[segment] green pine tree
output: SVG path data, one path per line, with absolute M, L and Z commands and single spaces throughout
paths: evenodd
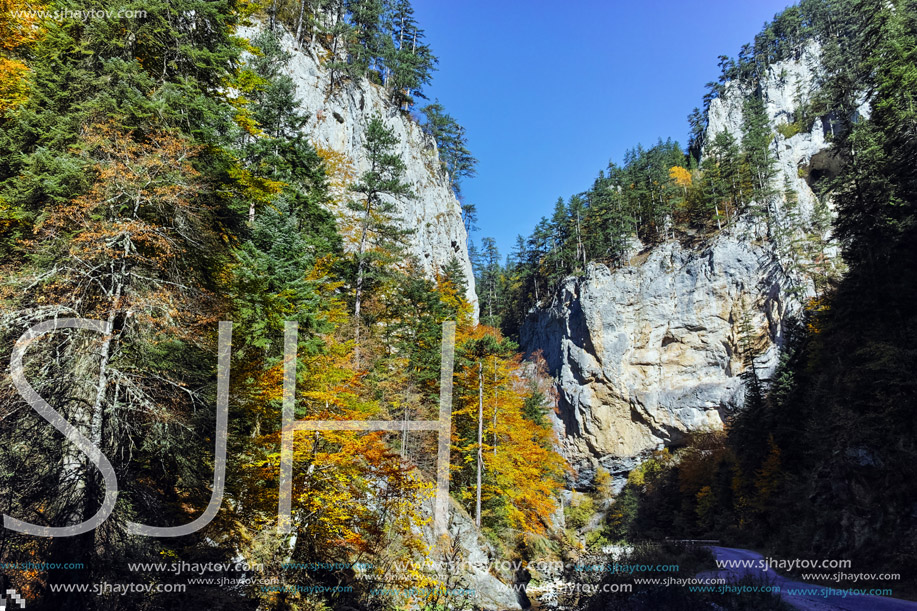
M 444 110 L 443 106 L 438 101 L 426 106 L 422 110 L 426 119 L 423 128 L 426 133 L 433 136 L 436 140 L 440 159 L 444 169 L 448 175 L 454 191 L 459 194 L 462 179 L 475 176 L 475 168 L 477 161 L 471 154 L 467 147 L 467 139 L 464 128 Z
M 353 255 L 354 271 L 354 318 L 357 349 L 356 359 L 359 363 L 360 330 L 364 294 L 389 274 L 390 267 L 402 258 L 405 239 L 412 232 L 402 227 L 400 218 L 396 216 L 397 207 L 394 198 L 408 198 L 413 196 L 410 185 L 403 181 L 405 165 L 396 151 L 398 140 L 392 129 L 386 127 L 380 116 L 373 116 L 367 125 L 364 147 L 370 167 L 350 189 L 354 194 L 358 194 L 362 200 L 350 201 L 347 207 L 357 215 L 358 241 Z

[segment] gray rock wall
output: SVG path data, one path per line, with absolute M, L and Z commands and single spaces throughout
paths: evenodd
M 405 181 L 412 186 L 415 198 L 398 198 L 396 203 L 405 227 L 414 231 L 409 240 L 409 252 L 414 255 L 429 277 L 448 263 L 454 255 L 463 269 L 467 282 L 467 298 L 477 314 L 477 301 L 472 270 L 466 246 L 467 235 L 461 216 L 461 208 L 440 165 L 435 140 L 424 134 L 420 126 L 392 104 L 383 88 L 364 79 L 338 88 L 333 95 L 328 95 L 330 74 L 321 61 L 316 60 L 322 49 L 298 49 L 291 35 L 278 28 L 284 49 L 292 56 L 286 71 L 295 83 L 301 109 L 309 114 L 309 120 L 304 129 L 305 134 L 316 147 L 339 154 L 347 167 L 332 174 L 332 191 L 338 201 L 335 211 L 346 221 L 347 212 L 343 205 L 348 197 L 345 186 L 370 168 L 363 148 L 366 124 L 375 115 L 380 116 L 387 127 L 393 130 L 399 142 L 397 151 L 406 165 Z M 249 39 L 255 38 L 264 26 L 259 24 L 239 29 L 239 35 Z
M 574 485 L 589 486 L 600 464 L 611 471 L 619 488 L 625 474 L 653 451 L 681 441 L 688 432 L 721 428 L 728 413 L 744 406 L 742 324 L 752 328 L 752 336 L 763 353 L 755 360 L 760 375 L 767 378 L 774 370 L 788 317 L 800 311 L 802 300 L 811 294 L 811 283 L 796 273 L 788 273 L 779 247 L 771 237 L 774 226 L 805 234 L 817 199 L 803 176 L 813 157 L 826 150 L 825 122 L 816 121 L 811 131 L 785 138 L 775 131 L 778 124 L 791 122 L 800 98 L 812 95 L 817 84 L 819 48 L 812 44 L 795 59 L 773 65 L 761 87 L 775 136 L 773 147 L 779 173 L 773 184 L 781 193 L 763 204 L 773 216 L 770 229 L 763 219 L 744 215 L 700 247 L 688 248 L 673 240 L 632 258 L 628 265 L 614 270 L 600 264 L 591 264 L 583 278 L 568 278 L 550 306 L 534 310 L 521 331 L 521 345 L 527 352 L 542 350 L 556 381 L 562 450 L 577 470 Z M 726 128 L 741 141 L 743 98 L 750 93 L 736 83 L 728 83 L 724 95 L 710 104 L 708 142 Z M 798 193 L 798 215 L 789 217 L 782 192 L 786 182 Z
M 776 364 L 777 348 L 783 336 L 783 321 L 793 304 L 784 287 L 784 279 L 768 246 L 725 232 L 701 252 L 690 250 L 672 241 L 652 250 L 644 262 L 617 270 L 591 263 L 584 278 L 569 278 L 551 306 L 534 314 L 523 328 L 521 343 L 527 350 L 541 348 L 556 381 L 565 455 L 578 469 L 578 484 L 587 486 L 599 463 L 616 475 L 623 475 L 652 451 L 681 440 L 686 432 L 721 427 L 725 413 L 743 406 L 741 331 L 743 320 L 748 322 L 764 352 L 755 360 L 763 376 L 769 375 Z

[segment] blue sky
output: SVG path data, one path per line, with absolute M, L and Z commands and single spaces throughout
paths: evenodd
M 717 57 L 722 54 L 734 56 L 774 14 L 789 4 L 788 0 L 708 0 L 695 2 L 663 0 L 573 0 L 569 2 L 534 0 L 413 0 L 415 15 L 440 63 L 427 93 L 431 101 L 436 97 L 467 130 L 470 151 L 478 158 L 478 176 L 463 183 L 464 199 L 477 205 L 480 229 L 473 236 L 478 245 L 483 236 L 495 236 L 503 257 L 511 250 L 517 234 L 528 235 L 541 216 L 550 215 L 557 198 L 586 190 L 610 159 L 620 163 L 626 149 L 669 137 L 687 144 L 687 114 L 701 104 L 705 83 L 718 77 Z

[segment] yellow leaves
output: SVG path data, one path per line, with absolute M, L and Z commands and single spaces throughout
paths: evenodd
M 245 95 L 264 90 L 268 81 L 251 70 L 243 67 L 235 71 L 232 76 L 224 79 L 222 97 L 232 106 L 236 109 L 234 120 L 236 124 L 252 137 L 259 137 L 263 133 L 259 125 L 252 115 L 249 107 L 250 101 Z M 242 46 L 253 53 L 258 51 L 245 41 Z
M 283 370 L 283 363 L 281 362 L 266 370 L 256 377 L 253 385 L 255 393 L 259 400 L 264 402 L 277 401 L 282 400 Z
M 678 166 L 673 166 L 669 171 L 670 178 L 679 186 L 686 189 L 692 185 L 692 177 L 690 172 L 685 168 Z
M 830 304 L 827 298 L 813 298 L 808 301 L 805 306 L 805 310 L 810 314 L 806 326 L 808 333 L 817 334 L 822 331 L 822 322 L 824 317 L 830 309 Z
M 20 222 L 17 212 L 4 200 L 0 198 L 0 236 L 2 234 L 16 224 Z
M 43 8 L 42 4 L 25 0 L 0 0 L 0 51 L 11 51 L 19 47 L 36 41 L 43 33 L 39 21 L 40 12 Z
M 229 175 L 241 189 L 243 197 L 248 200 L 252 200 L 259 203 L 264 204 L 272 200 L 276 195 L 280 193 L 285 185 L 282 181 L 275 181 L 255 174 L 249 170 L 238 165 L 234 165 L 229 171 Z
M 257 137 L 263 134 L 258 123 L 247 108 L 241 108 L 234 116 L 234 122 L 248 134 L 253 137 Z
M 247 68 L 242 68 L 236 71 L 235 77 L 231 85 L 239 91 L 245 94 L 264 90 L 268 84 L 267 80 L 252 70 Z
M 638 468 L 633 470 L 628 473 L 627 480 L 628 484 L 637 487 L 642 487 L 645 483 L 645 475 L 644 470 Z
M 241 19 L 240 25 L 250 25 L 248 18 L 257 13 L 265 10 L 265 4 L 264 0 L 238 0 L 235 4 L 236 11 L 239 15 Z M 236 42 L 242 47 L 248 50 L 255 49 L 249 43 L 248 39 L 241 37 L 233 37 Z
M 24 102 L 27 97 L 27 88 L 24 76 L 28 69 L 21 61 L 9 59 L 0 55 L 0 117 L 10 109 Z
M 483 370 L 483 452 L 485 481 L 481 492 L 484 504 L 498 499 L 511 528 L 536 533 L 544 532 L 544 518 L 555 510 L 554 498 L 564 469 L 563 459 L 552 450 L 553 434 L 549 427 L 543 428 L 522 416 L 526 398 L 531 391 L 523 378 L 521 358 L 498 347 L 502 338 L 496 329 L 479 325 L 475 327 L 459 327 L 457 335 L 458 352 L 463 353 L 468 345 L 493 346 L 494 350 L 483 354 L 465 355 L 456 369 L 453 415 L 454 447 L 458 454 L 459 468 L 453 480 L 459 479 L 462 498 L 469 500 L 475 496 L 474 476 L 469 483 L 467 473 L 474 473 L 477 461 L 477 438 L 480 374 Z
M 424 481 L 393 452 L 384 434 L 333 430 L 295 433 L 293 447 L 293 519 L 297 534 L 305 549 L 334 550 L 333 555 L 344 558 L 357 556 L 383 546 L 394 532 L 410 541 L 417 528 L 427 520 L 420 511 L 421 501 L 432 493 L 432 484 Z M 296 413 L 298 419 L 333 420 L 385 419 L 386 413 L 378 402 L 368 399 L 372 390 L 362 387 L 362 373 L 352 368 L 352 341 L 341 341 L 333 333 L 322 337 L 324 346 L 318 350 L 303 350 L 299 353 Z M 279 400 L 282 389 L 282 363 L 276 363 L 253 378 L 248 408 L 269 432 L 254 439 L 254 453 L 243 461 L 243 474 L 248 490 L 248 509 L 258 515 L 276 514 L 279 467 L 280 417 Z M 347 323 L 334 288 L 320 285 L 317 290 L 329 292 L 325 315 Z M 330 274 L 333 260 L 329 257 L 317 262 L 309 277 L 316 281 Z
M 343 154 L 316 144 L 314 149 L 324 162 L 325 170 L 333 201 L 337 204 L 342 204 L 349 193 L 349 187 L 357 179 L 357 173 L 351 160 Z
M 0 116 L 26 99 L 27 95 L 27 86 L 25 76 L 28 69 L 24 63 L 15 58 L 16 51 L 21 47 L 32 44 L 42 36 L 44 31 L 39 22 L 39 15 L 44 5 L 26 0 L 0 0 Z
M 437 271 L 436 276 L 437 290 L 440 296 L 440 301 L 450 309 L 456 312 L 457 324 L 459 328 L 471 325 L 472 315 L 472 307 L 463 294 L 456 285 L 442 274 Z

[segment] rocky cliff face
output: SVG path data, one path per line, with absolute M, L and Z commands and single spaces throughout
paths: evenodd
M 406 228 L 414 230 L 409 237 L 409 250 L 429 277 L 449 263 L 454 256 L 459 261 L 468 284 L 466 296 L 477 315 L 477 300 L 472 269 L 466 245 L 467 235 L 461 216 L 461 208 L 440 165 L 435 140 L 423 133 L 419 125 L 395 107 L 382 88 L 365 80 L 345 84 L 328 96 L 330 73 L 316 58 L 319 49 L 298 49 L 290 35 L 281 31 L 283 49 L 292 56 L 286 71 L 295 83 L 301 109 L 310 114 L 304 132 L 328 164 L 332 193 L 338 201 L 334 211 L 340 216 L 343 231 L 347 232 L 348 214 L 343 204 L 348 197 L 347 186 L 370 167 L 363 146 L 367 121 L 377 114 L 398 139 L 398 153 L 406 166 L 404 181 L 411 185 L 415 197 L 397 199 L 398 213 Z M 477 604 L 494 609 L 520 609 L 514 591 L 489 572 L 494 554 L 463 510 L 453 502 L 450 529 L 455 548 L 451 561 L 460 563 L 455 570 L 449 569 L 445 559 L 440 569 L 434 559 L 428 568 L 435 574 L 445 573 L 453 587 L 472 589 Z M 432 520 L 420 533 L 432 549 L 438 544 L 432 531 Z M 239 29 L 240 36 L 253 40 L 262 30 L 262 25 Z M 428 501 L 422 509 L 432 517 L 432 506 Z M 423 564 L 425 559 L 418 557 L 416 562 Z
M 466 246 L 467 235 L 461 216 L 461 208 L 440 165 L 435 140 L 424 133 L 419 125 L 390 102 L 384 89 L 363 79 L 357 82 L 347 82 L 329 95 L 330 73 L 317 57 L 322 51 L 318 49 L 298 48 L 291 35 L 279 29 L 283 49 L 292 56 L 286 71 L 295 83 L 301 109 L 309 114 L 309 121 L 303 130 L 312 143 L 329 162 L 332 190 L 338 200 L 337 211 L 346 222 L 346 211 L 342 204 L 347 198 L 346 187 L 370 167 L 363 148 L 366 125 L 371 117 L 380 116 L 387 128 L 393 130 L 399 142 L 397 152 L 406 165 L 404 181 L 411 185 L 415 197 L 397 199 L 398 213 L 405 227 L 414 230 L 409 237 L 409 252 L 415 257 L 429 277 L 449 263 L 453 256 L 457 258 L 464 272 L 467 283 L 466 297 L 477 312 L 477 301 L 472 270 Z M 239 35 L 249 39 L 255 38 L 263 28 L 257 25 L 239 29 Z
M 429 551 L 415 558 L 424 573 L 438 580 L 444 588 L 460 592 L 474 591 L 467 596 L 460 594 L 455 595 L 458 602 L 456 608 L 464 608 L 461 603 L 473 603 L 474 608 L 491 610 L 512 611 L 521 609 L 518 595 L 507 583 L 513 583 L 514 574 L 511 566 L 499 558 L 492 546 L 486 541 L 476 526 L 473 519 L 454 499 L 450 499 L 448 530 L 449 534 L 448 542 L 437 537 L 434 530 L 433 498 L 424 502 L 421 509 L 429 520 L 422 528 L 420 533 Z
M 742 337 L 755 341 L 762 352 L 755 362 L 760 376 L 767 378 L 774 370 L 788 317 L 799 311 L 802 299 L 811 293 L 811 284 L 797 274 L 789 273 L 772 235 L 776 226 L 803 233 L 817 201 L 806 179 L 816 162 L 828 169 L 826 135 L 831 122 L 817 120 L 809 133 L 798 133 L 787 139 L 775 131 L 778 124 L 791 122 L 800 98 L 809 95 L 816 84 L 819 49 L 812 44 L 797 59 L 772 65 L 762 86 L 767 111 L 776 135 L 773 145 L 779 171 L 774 187 L 791 186 L 798 196 L 798 212 L 790 217 L 782 195 L 768 203 L 774 219 L 769 230 L 763 219 L 743 216 L 698 248 L 684 246 L 675 240 L 640 253 L 639 244 L 629 264 L 614 270 L 600 264 L 591 264 L 583 278 L 568 278 L 550 306 L 533 312 L 522 329 L 521 344 L 526 351 L 542 350 L 556 381 L 563 450 L 577 470 L 576 486 L 588 486 L 599 464 L 610 470 L 620 486 L 624 475 L 654 450 L 679 442 L 687 432 L 721 427 L 726 414 L 744 405 Z M 724 129 L 741 139 L 743 98 L 749 93 L 736 83 L 729 83 L 723 96 L 711 102 L 707 142 Z

